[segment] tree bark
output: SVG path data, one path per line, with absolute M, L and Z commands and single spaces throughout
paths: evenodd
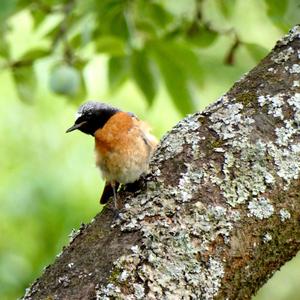
M 296 254 L 300 247 L 300 67 L 300 26 L 296 26 L 280 41 L 266 58 L 232 87 L 230 91 L 205 110 L 183 119 L 162 140 L 151 163 L 150 173 L 133 186 L 124 188 L 118 195 L 122 204 L 120 218 L 115 218 L 111 209 L 105 208 L 90 224 L 83 226 L 51 266 L 47 267 L 44 273 L 27 291 L 23 299 L 249 299 L 282 265 Z

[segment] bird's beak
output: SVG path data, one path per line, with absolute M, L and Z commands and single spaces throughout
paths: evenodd
M 78 124 L 75 124 L 68 129 L 67 129 L 66 133 L 73 131 L 80 128 L 80 127 L 86 123 L 88 122 L 84 121 Z

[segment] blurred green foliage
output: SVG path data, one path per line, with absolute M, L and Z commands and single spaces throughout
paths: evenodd
M 68 239 L 68 234 L 82 222 L 88 222 L 99 211 L 98 200 L 103 185 L 93 162 L 93 140 L 79 133 L 65 137 L 64 132 L 73 122 L 73 116 L 78 104 L 89 98 L 107 101 L 128 111 L 132 111 L 152 124 L 155 134 L 159 137 L 174 125 L 183 115 L 204 107 L 219 96 L 264 56 L 285 32 L 299 21 L 300 9 L 298 0 L 186 0 L 182 1 L 154 0 L 35 0 L 0 0 L 0 89 L 1 93 L 0 110 L 0 139 L 1 143 L 0 170 L 0 299 L 14 299 L 22 295 L 25 289 L 33 279 L 40 275 L 43 267 L 52 262 Z M 276 275 L 260 293 L 257 299 L 298 299 L 299 287 L 288 279 L 300 274 L 297 268 L 300 264 L 298 259 Z

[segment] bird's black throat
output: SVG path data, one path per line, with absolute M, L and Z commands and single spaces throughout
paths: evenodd
M 120 111 L 119 109 L 103 103 L 90 101 L 84 104 L 79 108 L 78 112 L 78 116 L 76 120 L 74 125 L 67 132 L 77 129 L 87 134 L 94 136 L 95 132 L 99 129 L 103 127 L 110 118 L 116 113 Z

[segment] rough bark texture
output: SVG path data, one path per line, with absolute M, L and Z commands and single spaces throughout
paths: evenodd
M 127 188 L 118 194 L 124 206 L 120 218 L 116 219 L 107 207 L 92 223 L 82 228 L 55 261 L 27 291 L 23 299 L 249 299 L 281 265 L 292 258 L 300 247 L 300 75 L 300 27 L 296 27 L 285 36 L 262 62 L 233 86 L 229 92 L 203 112 L 187 117 L 178 124 L 163 138 L 152 162 L 150 174 L 131 189 Z

